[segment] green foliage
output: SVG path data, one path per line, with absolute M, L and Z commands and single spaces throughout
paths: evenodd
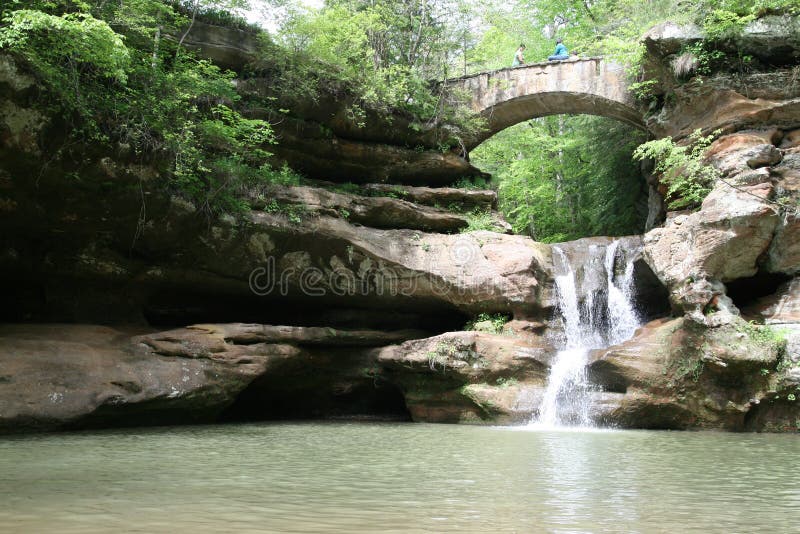
M 308 209 L 303 205 L 284 203 L 273 199 L 262 207 L 264 212 L 271 213 L 280 214 L 286 217 L 291 223 L 296 224 L 302 223 L 304 218 L 309 214 Z
M 706 15 L 703 25 L 706 38 L 712 41 L 717 41 L 734 37 L 740 34 L 746 25 L 756 18 L 753 14 L 741 15 L 735 12 L 724 9 L 715 9 Z
M 678 381 L 689 378 L 694 382 L 698 382 L 705 368 L 703 360 L 690 357 L 685 357 L 674 362 L 674 370 L 673 375 L 674 379 Z
M 246 210 L 245 193 L 268 183 L 288 183 L 298 181 L 288 169 L 275 170 L 267 163 L 271 153 L 266 148 L 275 142 L 271 125 L 264 120 L 245 117 L 236 107 L 240 97 L 233 84 L 235 73 L 222 71 L 210 62 L 197 59 L 187 52 L 176 54 L 176 43 L 163 37 L 168 34 L 180 35 L 189 22 L 173 5 L 156 0 L 130 0 L 123 3 L 64 1 L 28 2 L 30 9 L 4 10 L 0 31 L 0 49 L 20 57 L 40 80 L 53 113 L 60 114 L 70 126 L 69 143 L 107 143 L 109 152 L 115 146 L 128 146 L 137 158 L 157 161 L 167 179 L 163 185 L 190 200 L 207 215 Z M 192 9 L 204 7 L 200 2 L 192 2 Z
M 462 177 L 452 184 L 452 187 L 460 189 L 469 190 L 485 190 L 490 188 L 489 182 L 484 178 L 475 176 L 477 177 Z
M 127 80 L 131 59 L 122 36 L 114 32 L 105 21 L 99 20 L 86 13 L 69 13 L 58 16 L 35 10 L 23 9 L 8 13 L 3 19 L 0 29 L 0 49 L 13 52 L 25 58 L 31 66 L 47 82 L 57 102 L 92 121 L 92 94 L 104 90 L 107 84 L 116 84 L 120 89 Z
M 493 231 L 496 229 L 494 219 L 491 212 L 487 210 L 481 210 L 477 209 L 465 215 L 468 223 L 468 226 L 462 229 L 461 232 L 466 233 L 477 231 Z
M 661 174 L 662 182 L 667 185 L 667 192 L 665 196 L 669 210 L 696 208 L 710 191 L 714 181 L 720 177 L 720 172 L 713 167 L 704 163 L 704 154 L 714 137 L 720 133 L 718 131 L 708 136 L 703 136 L 701 131 L 697 130 L 688 138 L 688 144 L 678 145 L 669 137 L 643 143 L 634 152 L 634 158 L 639 160 L 650 159 L 655 160 L 655 170 Z
M 243 103 L 233 83 L 235 76 L 176 48 L 178 39 L 194 19 L 259 33 L 236 13 L 247 0 L 127 0 L 121 3 L 96 0 L 7 0 L 0 5 L 0 48 L 24 59 L 45 85 L 47 99 L 73 129 L 72 140 L 130 146 L 138 159 L 158 158 L 167 186 L 210 214 L 245 209 L 241 195 L 271 183 L 297 183 L 299 178 L 289 170 L 271 168 L 269 146 L 275 142 L 270 123 L 244 114 L 244 109 L 259 109 L 258 117 L 284 115 L 293 105 L 331 94 L 345 98 L 351 124 L 362 127 L 377 114 L 389 117 L 401 114 L 413 130 L 426 134 L 426 146 L 448 151 L 485 126 L 465 105 L 465 95 L 442 92 L 432 81 L 492 68 L 507 67 L 519 42 L 525 42 L 528 62 L 546 60 L 557 36 L 584 56 L 602 54 L 632 65 L 635 93 L 645 100 L 653 97 L 655 82 L 641 79 L 639 67 L 644 51 L 637 39 L 646 28 L 665 19 L 701 22 L 713 45 L 685 50 L 697 57 L 702 72 L 710 72 L 726 61 L 712 43 L 732 38 L 752 18 L 768 13 L 799 13 L 796 0 L 706 0 L 689 6 L 676 0 L 571 0 L 468 3 L 462 0 L 328 0 L 317 10 L 290 1 L 284 23 L 274 39 L 260 32 L 264 50 L 255 71 L 268 76 L 274 97 L 281 97 L 281 107 L 266 98 Z M 497 175 L 501 208 L 516 229 L 546 242 L 590 235 L 630 233 L 641 229 L 641 186 L 629 156 L 639 134 L 597 119 L 547 117 L 501 133 L 472 153 L 473 160 Z M 675 207 L 697 203 L 704 193 L 703 176 L 678 173 L 672 181 Z M 487 213 L 471 214 L 470 230 L 490 227 Z M 456 183 L 457 187 L 489 187 L 484 179 Z M 651 146 L 662 155 L 680 155 L 669 146 Z M 734 57 L 738 69 L 748 64 L 748 57 Z
M 355 97 L 348 107 L 350 121 L 361 128 L 365 125 L 369 113 L 374 112 L 386 116 L 396 112 L 410 116 L 410 129 L 418 131 L 437 130 L 438 142 L 448 147 L 460 145 L 460 140 L 482 128 L 484 122 L 466 107 L 461 96 L 432 90 L 430 81 L 448 77 L 450 68 L 449 53 L 457 45 L 456 37 L 464 37 L 465 25 L 453 25 L 456 20 L 464 20 L 459 2 L 448 0 L 426 0 L 373 2 L 364 0 L 331 0 L 320 10 L 295 10 L 282 28 L 278 38 L 293 54 L 290 71 L 305 70 L 305 75 L 296 78 L 298 83 L 286 85 L 293 92 L 316 92 L 304 79 L 337 84 Z
M 699 42 L 686 45 L 681 51 L 682 56 L 687 54 L 691 57 L 695 73 L 701 75 L 710 75 L 713 71 L 720 69 L 726 58 L 725 53 L 710 46 L 704 42 Z
M 502 332 L 505 324 L 509 322 L 510 317 L 504 314 L 499 313 L 495 314 L 482 313 L 477 316 L 465 324 L 464 330 L 469 331 L 477 330 L 476 325 L 482 323 L 480 331 L 485 331 L 497 334 Z
M 695 21 L 702 26 L 705 37 L 702 41 L 688 45 L 681 52 L 690 55 L 695 61 L 694 73 L 701 75 L 709 75 L 714 72 L 726 70 L 741 71 L 751 68 L 753 61 L 753 57 L 743 54 L 740 49 L 736 54 L 730 54 L 731 45 L 735 45 L 737 37 L 741 35 L 747 24 L 766 14 L 800 14 L 800 5 L 794 0 L 715 0 L 700 3 L 694 12 Z
M 658 84 L 658 80 L 643 80 L 645 81 L 631 83 L 629 86 L 629 90 L 633 93 L 636 98 L 640 100 L 648 100 L 654 98 L 654 92 Z
M 240 15 L 231 10 L 235 8 L 245 8 L 249 7 L 250 2 L 243 0 L 214 1 L 209 4 L 202 3 L 195 0 L 174 0 L 168 3 L 180 14 L 190 17 L 194 14 L 196 20 L 201 21 L 208 24 L 232 28 L 252 33 L 260 33 L 262 30 L 260 26 L 250 23 Z
M 493 174 L 498 183 L 499 207 L 516 232 L 530 235 L 538 241 L 557 242 L 593 235 L 625 235 L 641 231 L 644 223 L 644 214 L 639 208 L 645 198 L 638 166 L 630 159 L 634 148 L 645 139 L 644 134 L 615 121 L 594 117 L 580 116 L 576 117 L 548 117 L 525 122 L 499 133 L 472 152 L 471 160 L 483 170 Z
M 11 13 L 3 19 L 3 26 L 0 30 L 0 47 L 24 54 L 34 66 L 52 77 L 57 75 L 56 70 L 68 68 L 73 76 L 83 73 L 113 79 L 124 83 L 127 78 L 126 69 L 129 65 L 130 59 L 127 48 L 123 45 L 123 38 L 112 30 L 106 22 L 97 19 L 86 13 L 72 13 L 56 16 L 33 10 L 18 10 Z
M 278 170 L 268 165 L 263 165 L 259 169 L 268 183 L 286 186 L 299 186 L 303 178 L 301 175 L 289 167 L 285 162 Z
M 757 343 L 766 347 L 783 346 L 786 342 L 786 331 L 782 329 L 777 329 L 773 328 L 768 325 L 760 325 L 752 321 L 748 322 L 743 321 L 738 323 L 737 329 L 748 336 L 752 340 Z
M 456 356 L 458 349 L 454 343 L 446 341 L 438 342 L 434 349 L 426 353 L 429 368 L 435 372 L 437 365 L 441 365 L 443 373 L 445 371 L 448 360 Z

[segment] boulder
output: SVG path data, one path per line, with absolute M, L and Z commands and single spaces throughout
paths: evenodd
M 800 271 L 800 241 L 797 236 L 800 236 L 800 216 L 796 213 L 785 213 L 781 219 L 770 247 L 765 267 L 768 272 L 789 274 L 794 275 Z
M 703 38 L 702 30 L 697 26 L 693 24 L 680 24 L 670 21 L 666 21 L 650 29 L 642 36 L 641 40 L 645 45 L 650 53 L 661 58 L 678 53 L 684 46 L 698 41 Z
M 210 24 L 195 20 L 191 27 L 183 30 L 188 30 L 183 41 L 183 46 L 196 52 L 200 56 L 208 59 L 221 68 L 235 71 L 240 73 L 256 59 L 261 52 L 261 38 L 258 33 Z M 174 41 L 180 41 L 182 34 L 175 36 L 167 35 L 166 37 Z
M 782 154 L 774 144 L 780 137 L 777 129 L 763 131 L 744 131 L 723 136 L 713 142 L 706 152 L 706 160 L 725 175 L 735 174 L 747 169 L 755 169 L 761 167 L 775 165 L 781 162 Z
M 782 397 L 784 403 L 793 383 L 794 370 L 782 360 L 784 341 L 770 330 L 748 324 L 738 317 L 728 324 L 711 328 L 683 319 L 661 320 L 647 324 L 631 339 L 620 345 L 592 352 L 589 368 L 590 378 L 608 390 L 623 394 L 604 406 L 600 417 L 605 423 L 624 427 L 688 429 L 709 428 L 734 431 L 749 430 L 775 430 L 775 421 L 784 421 L 787 412 L 800 417 L 800 404 L 788 406 L 779 417 L 763 413 L 763 405 L 769 405 Z
M 658 137 L 670 136 L 677 140 L 683 139 L 699 128 L 705 135 L 721 129 L 724 133 L 731 133 L 746 129 L 759 129 L 766 126 L 783 129 L 794 129 L 800 122 L 800 86 L 793 82 L 796 76 L 792 68 L 776 68 L 766 72 L 756 72 L 734 76 L 719 74 L 709 77 L 697 77 L 684 84 L 675 85 L 671 90 L 670 104 L 645 119 L 649 131 Z
M 426 422 L 507 423 L 528 421 L 540 404 L 551 360 L 556 350 L 544 340 L 521 339 L 513 336 L 478 332 L 451 332 L 434 337 L 410 341 L 376 350 L 377 361 L 385 370 L 385 379 L 398 385 L 403 393 L 413 420 Z
M 800 383 L 795 384 L 800 378 L 800 279 L 794 278 L 779 287 L 775 293 L 761 298 L 743 310 L 743 315 L 770 326 L 786 341 L 782 367 L 786 373 L 785 377 L 789 382 L 788 387 L 800 385 Z
M 49 430 L 95 426 L 122 426 L 213 421 L 255 377 L 264 372 L 272 359 L 291 358 L 297 351 L 296 347 L 280 344 L 229 345 L 220 340 L 199 340 L 170 348 L 155 348 L 148 335 L 132 336 L 133 332 L 98 326 L 76 325 L 3 325 L 0 329 L 0 432 L 16 432 L 28 430 Z
M 703 202 L 700 211 L 671 218 L 664 227 L 653 229 L 645 235 L 644 256 L 648 264 L 659 279 L 669 290 L 672 303 L 675 308 L 691 314 L 695 319 L 703 321 L 703 312 L 710 306 L 720 309 L 719 298 L 726 293 L 721 283 L 752 276 L 758 272 L 760 259 L 769 248 L 780 219 L 777 207 L 765 201 L 772 194 L 773 188 L 770 182 L 734 188 L 720 181 Z
M 674 334 L 683 324 L 682 319 L 659 319 L 646 324 L 640 328 L 632 339 L 610 348 L 593 351 L 590 358 L 589 373 L 592 382 L 602 386 L 605 391 L 625 393 L 629 387 L 637 388 L 646 387 L 653 378 L 662 374 L 669 349 L 669 342 Z
M 791 208 L 800 202 L 800 153 L 793 153 L 791 149 L 783 149 L 784 154 L 782 162 L 771 169 L 774 176 L 778 179 L 776 185 L 776 197 L 784 204 L 790 207 L 784 210 L 764 267 L 768 272 L 795 275 L 800 269 L 800 217 L 796 209 Z
M 768 64 L 790 64 L 800 56 L 800 19 L 796 16 L 787 14 L 765 16 L 748 23 L 743 30 L 735 39 L 735 44 L 738 49 L 756 57 Z
M 786 150 L 791 148 L 800 147 L 800 129 L 793 129 L 786 132 L 783 137 L 779 148 Z
M 766 324 L 800 324 L 800 278 L 794 278 L 779 287 L 775 293 L 758 299 L 755 303 L 743 310 L 743 313 L 752 317 L 757 317 Z

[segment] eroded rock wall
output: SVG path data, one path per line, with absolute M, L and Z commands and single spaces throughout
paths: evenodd
M 251 192 L 247 217 L 208 219 L 182 199 L 165 194 L 158 164 L 134 160 L 123 150 L 101 154 L 88 145 L 59 150 L 60 126 L 36 101 L 35 80 L 0 55 L 0 161 L 0 271 L 6 301 L 1 318 L 16 323 L 0 329 L 0 427 L 5 431 L 240 419 L 378 414 L 430 422 L 518 423 L 530 420 L 538 409 L 555 349 L 548 332 L 555 305 L 552 247 L 510 234 L 498 216 L 494 231 L 459 233 L 469 222 L 465 212 L 497 206 L 493 192 L 377 183 L 349 192 L 321 183 Z M 600 420 L 628 427 L 785 431 L 795 429 L 798 413 L 797 297 L 800 118 L 785 64 L 773 73 L 737 79 L 718 78 L 701 88 L 686 84 L 677 103 L 649 121 L 654 131 L 682 136 L 696 128 L 725 131 L 708 152 L 708 164 L 718 167 L 723 177 L 696 213 L 669 214 L 666 223 L 645 234 L 643 259 L 636 263 L 641 292 L 657 317 L 669 299 L 674 317 L 647 324 L 631 341 L 594 354 L 591 369 L 597 383 L 596 414 Z M 333 136 L 319 128 L 324 110 L 313 108 L 287 131 L 285 149 L 310 162 L 319 148 L 319 170 L 338 160 L 338 179 L 356 182 L 447 183 L 443 167 L 464 168 L 458 156 L 394 147 L 383 138 L 373 147 L 336 120 Z M 512 318 L 504 333 L 462 332 L 465 321 L 481 312 L 503 313 Z M 578 264 L 593 244 L 607 244 L 607 237 L 561 246 Z M 774 330 L 759 330 L 748 319 L 774 324 Z M 580 277 L 595 276 L 584 267 Z

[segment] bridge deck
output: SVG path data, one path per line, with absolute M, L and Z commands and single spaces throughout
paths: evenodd
M 443 83 L 449 89 L 463 89 L 473 111 L 483 116 L 487 122 L 486 129 L 467 142 L 468 149 L 495 133 L 512 125 L 532 118 L 561 114 L 587 114 L 605 116 L 624 122 L 641 129 L 646 129 L 643 117 L 643 111 L 628 87 L 629 81 L 624 66 L 600 57 L 580 58 L 535 63 L 482 72 L 447 80 Z
M 534 63 L 527 63 L 523 65 L 511 67 L 506 67 L 487 71 L 483 71 L 462 76 L 453 78 L 448 78 L 444 83 L 458 82 L 485 75 L 492 75 L 498 73 L 518 70 L 533 67 L 542 67 L 551 66 L 568 63 L 574 63 L 594 61 L 595 62 L 605 59 L 601 56 L 596 56 L 594 57 L 579 57 L 575 59 L 571 59 L 554 61 L 546 61 Z

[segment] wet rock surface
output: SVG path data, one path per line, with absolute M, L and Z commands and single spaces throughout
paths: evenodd
M 377 362 L 386 369 L 386 379 L 399 385 L 404 394 L 409 412 L 415 421 L 446 423 L 479 423 L 484 422 L 505 424 L 529 422 L 540 402 L 551 360 L 555 352 L 553 346 L 540 338 L 535 341 L 514 336 L 481 332 L 452 332 L 431 338 L 409 341 L 399 345 L 386 347 L 377 351 Z
M 618 346 L 594 352 L 589 368 L 590 376 L 607 390 L 624 394 L 603 406 L 599 418 L 606 423 L 622 427 L 687 429 L 702 428 L 736 431 L 797 431 L 793 420 L 800 417 L 800 406 L 794 401 L 796 366 L 786 354 L 782 337 L 771 330 L 762 330 L 738 318 L 726 325 L 710 329 L 685 319 L 659 320 L 643 326 L 632 339 Z M 764 413 L 780 413 L 780 417 L 765 416 Z
M 72 147 L 80 159 L 39 164 L 59 126 L 33 104 L 36 82 L 0 55 L 0 85 L 8 89 L 0 102 L 0 287 L 7 299 L 0 318 L 17 323 L 0 327 L 0 431 L 13 431 L 234 420 L 371 415 L 431 422 L 524 424 L 538 412 L 554 356 L 555 310 L 553 246 L 509 234 L 499 219 L 496 232 L 464 232 L 471 211 L 489 212 L 497 206 L 496 193 L 443 187 L 456 178 L 478 173 L 460 154 L 435 150 L 430 131 L 409 137 L 399 116 L 394 130 L 378 122 L 359 130 L 342 113 L 348 99 L 296 105 L 281 127 L 276 155 L 316 178 L 360 184 L 357 192 L 338 190 L 330 183 L 252 192 L 249 213 L 239 217 L 208 218 L 182 199 L 165 194 L 158 165 L 133 161 L 128 153 L 96 154 L 91 147 Z M 800 266 L 800 224 L 795 207 L 800 196 L 800 104 L 795 71 L 768 49 L 796 58 L 797 45 L 778 24 L 769 21 L 744 33 L 748 48 L 765 47 L 759 61 L 775 63 L 773 71 L 712 78 L 674 86 L 674 99 L 649 116 L 646 125 L 656 136 L 673 135 L 679 141 L 695 130 L 724 130 L 708 151 L 707 161 L 723 175 L 696 213 L 667 214 L 665 224 L 640 237 L 624 238 L 623 250 L 645 250 L 633 263 L 640 309 L 650 318 L 666 315 L 668 301 L 677 317 L 648 322 L 630 341 L 593 353 L 589 371 L 596 385 L 594 415 L 601 422 L 625 427 L 795 431 L 800 417 L 800 325 L 796 275 Z M 558 245 L 575 266 L 584 305 L 608 285 L 596 268 L 609 237 Z M 186 43 L 222 64 L 241 66 L 251 61 L 255 43 L 199 29 Z M 648 34 L 646 46 L 664 59 L 698 37 L 696 29 L 667 25 Z M 479 313 L 503 313 L 511 320 L 498 335 L 491 320 L 478 321 L 483 332 L 454 332 Z M 590 78 L 595 64 L 588 60 L 567 66 Z M 653 201 L 653 226 L 661 220 L 663 205 Z M 639 124 L 630 105 L 617 114 Z M 263 79 L 240 80 L 256 93 Z M 650 176 L 651 191 L 659 192 L 658 177 Z M 768 330 L 745 321 L 767 322 Z

